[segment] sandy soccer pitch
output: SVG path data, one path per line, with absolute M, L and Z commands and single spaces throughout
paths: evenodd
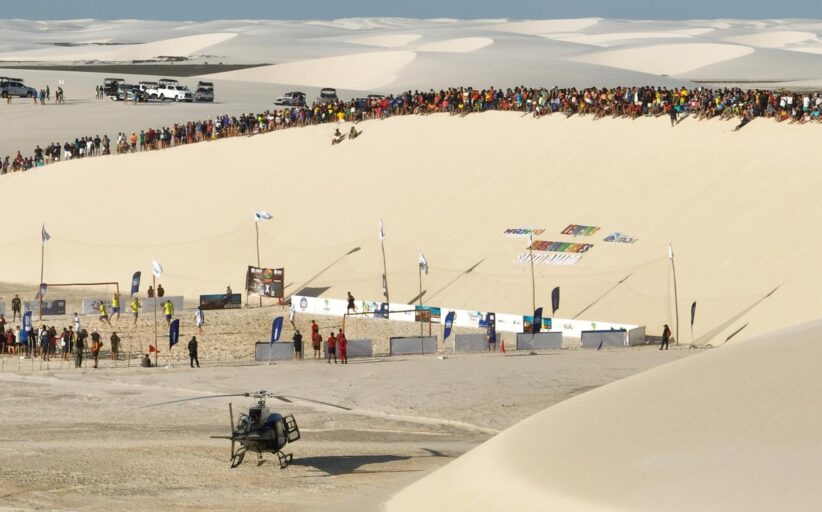
M 351 361 L 348 366 L 330 366 L 323 361 L 284 362 L 272 365 L 238 362 L 216 366 L 204 357 L 199 371 L 178 364 L 173 368 L 121 368 L 9 372 L 0 375 L 3 388 L 16 390 L 2 396 L 0 490 L 4 510 L 42 509 L 57 510 L 107 510 L 115 502 L 119 510 L 224 510 L 245 507 L 275 507 L 284 511 L 325 510 L 375 510 L 395 492 L 524 418 L 551 405 L 598 386 L 689 355 L 687 350 L 632 349 L 624 351 L 561 351 L 533 356 L 490 354 L 464 356 L 386 357 Z M 281 471 L 270 454 L 259 465 L 251 454 L 239 469 L 228 469 L 229 443 L 209 437 L 228 433 L 228 399 L 204 400 L 150 408 L 141 407 L 159 401 L 263 389 L 340 404 L 353 409 L 349 412 L 304 402 L 289 404 L 269 400 L 272 410 L 295 414 L 304 438 L 287 449 L 295 456 L 293 466 Z M 252 403 L 251 399 L 234 398 L 235 413 Z

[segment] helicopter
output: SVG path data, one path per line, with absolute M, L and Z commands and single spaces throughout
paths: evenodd
M 215 395 L 191 398 L 153 404 L 148 407 L 205 399 L 236 397 L 250 397 L 257 400 L 256 404 L 250 407 L 248 413 L 241 413 L 236 423 L 234 421 L 233 406 L 229 402 L 230 429 L 231 435 L 225 436 L 210 436 L 217 439 L 227 439 L 231 441 L 230 468 L 234 469 L 242 463 L 247 452 L 256 452 L 260 463 L 264 452 L 277 454 L 281 470 L 286 468 L 293 462 L 293 454 L 281 451 L 288 444 L 300 440 L 301 436 L 296 420 L 292 414 L 284 416 L 276 412 L 272 413 L 266 405 L 266 399 L 271 398 L 291 404 L 293 400 L 310 402 L 345 410 L 351 409 L 339 405 L 298 397 L 274 394 L 263 390 L 259 391 L 233 394 Z M 237 443 L 241 444 L 239 448 L 235 448 Z

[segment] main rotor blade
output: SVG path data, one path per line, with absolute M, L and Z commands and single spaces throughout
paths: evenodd
M 236 394 L 229 394 L 213 395 L 198 397 L 189 398 L 176 400 L 157 403 L 146 405 L 140 408 L 146 408 L 178 403 L 198 400 L 218 398 L 233 397 L 245 397 L 252 396 L 248 393 L 240 393 Z
M 290 403 L 294 400 L 302 401 L 307 402 L 323 405 L 348 411 L 353 410 L 347 407 L 335 404 L 311 399 L 307 398 L 287 395 L 270 395 L 271 397 L 286 403 Z

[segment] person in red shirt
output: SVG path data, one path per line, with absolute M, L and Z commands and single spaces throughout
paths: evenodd
M 321 336 L 319 333 L 319 327 L 313 319 L 310 326 L 311 328 L 311 333 L 312 345 L 314 352 L 314 359 L 321 358 L 321 347 L 322 341 Z
M 340 358 L 342 364 L 347 364 L 347 340 L 344 333 L 340 327 L 337 338 L 337 345 L 339 350 Z
M 336 348 L 336 339 L 334 333 L 332 332 L 327 340 L 327 352 L 328 358 L 327 360 L 330 365 L 332 355 L 335 363 L 337 365 Z

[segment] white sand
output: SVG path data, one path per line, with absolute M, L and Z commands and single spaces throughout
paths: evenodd
M 398 90 L 440 88 L 463 82 L 476 86 L 555 85 L 568 86 L 642 84 L 674 85 L 694 79 L 726 82 L 760 80 L 774 86 L 812 78 L 822 64 L 817 38 L 818 20 L 773 20 L 761 21 L 731 20 L 639 21 L 592 18 L 557 20 L 421 20 L 397 18 L 357 18 L 325 21 L 238 20 L 199 22 L 161 22 L 137 20 L 40 22 L 17 20 L 0 21 L 0 60 L 71 63 L 144 60 L 171 57 L 193 63 L 213 62 L 276 65 L 282 69 L 265 68 L 228 75 L 224 78 L 280 86 L 273 97 L 297 85 L 386 93 Z M 424 58 L 412 59 L 408 53 L 389 53 L 385 56 L 364 55 L 365 48 L 424 52 Z M 619 48 L 619 51 L 593 52 L 591 47 Z M 464 52 L 477 53 L 477 59 L 459 59 Z M 602 65 L 612 68 L 603 74 Z M 690 43 L 672 47 L 673 42 Z M 660 76 L 677 74 L 677 79 Z
M 348 41 L 352 43 L 361 45 L 391 48 L 403 47 L 421 38 L 422 36 L 418 34 L 390 34 L 388 35 L 375 36 L 356 38 Z
M 725 41 L 746 45 L 767 48 L 782 48 L 789 45 L 814 40 L 818 41 L 817 35 L 813 32 L 793 31 L 767 31 L 757 34 L 752 34 L 728 37 Z
M 307 60 L 241 70 L 205 75 L 205 77 L 214 79 L 238 81 L 289 84 L 319 87 L 334 86 L 346 89 L 369 90 L 381 88 L 395 81 L 398 73 L 416 57 L 415 52 L 403 51 L 386 51 Z
M 597 18 L 582 18 L 578 19 L 535 20 L 529 21 L 512 21 L 488 27 L 499 31 L 530 35 L 539 35 L 544 33 L 578 31 L 594 26 L 601 20 Z
M 187 56 L 236 37 L 237 33 L 215 33 L 186 36 L 140 44 L 120 46 L 67 47 L 58 47 L 36 50 L 0 53 L 0 61 L 31 61 L 48 62 L 66 60 L 126 61 L 130 60 L 153 59 L 165 56 Z M 86 41 L 79 41 L 84 44 L 90 44 Z M 106 43 L 112 40 L 106 39 Z
M 633 43 L 647 40 L 662 39 L 689 39 L 694 36 L 686 33 L 676 32 L 626 32 L 624 33 L 607 33 L 590 35 L 586 34 L 541 34 L 544 38 L 595 46 L 607 47 Z
M 470 37 L 468 38 L 460 38 L 441 41 L 420 45 L 415 48 L 417 51 L 426 52 L 457 53 L 470 53 L 486 47 L 494 43 L 493 39 L 485 37 Z
M 388 512 L 470 509 L 476 511 L 518 510 L 617 511 L 655 510 L 684 511 L 771 511 L 787 507 L 793 510 L 814 510 L 818 504 L 816 477 L 822 469 L 822 419 L 818 407 L 816 360 L 822 355 L 819 339 L 822 322 L 793 328 L 655 369 L 562 403 L 524 421 L 400 493 L 389 503 Z
M 573 58 L 577 61 L 631 70 L 646 73 L 661 75 L 679 75 L 704 66 L 738 58 L 753 53 L 754 49 L 746 46 L 699 43 L 688 43 L 686 44 L 652 45 L 643 47 L 608 51 L 588 54 Z

